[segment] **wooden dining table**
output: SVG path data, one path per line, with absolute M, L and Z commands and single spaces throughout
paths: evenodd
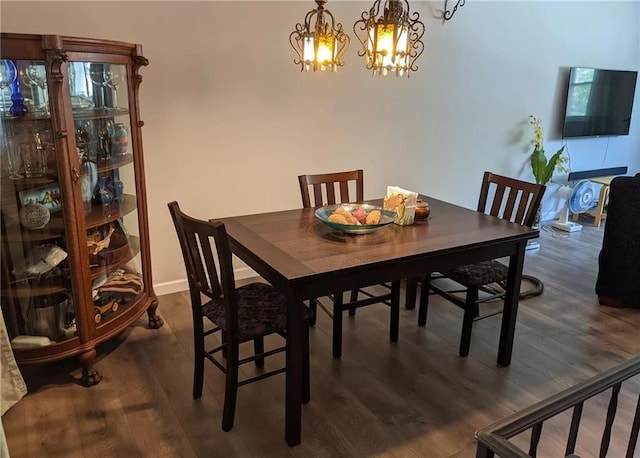
M 431 211 L 429 219 L 406 226 L 390 224 L 373 233 L 361 235 L 349 235 L 331 228 L 323 223 L 315 216 L 313 207 L 218 219 L 225 224 L 233 253 L 285 295 L 287 299 L 286 379 L 285 436 L 288 445 L 293 446 L 301 442 L 303 347 L 304 324 L 302 310 L 304 300 L 351 290 L 355 288 L 420 276 L 427 272 L 444 271 L 457 266 L 496 258 L 509 257 L 509 272 L 500 333 L 497 363 L 503 367 L 510 364 L 514 339 L 520 284 L 527 241 L 539 235 L 539 231 L 427 196 L 419 196 L 424 201 L 429 202 Z M 374 200 L 367 203 L 381 205 L 383 200 Z

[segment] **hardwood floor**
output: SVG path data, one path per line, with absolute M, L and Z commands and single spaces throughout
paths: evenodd
M 204 394 L 200 400 L 192 400 L 192 349 L 191 318 L 187 292 L 160 297 L 160 312 L 166 322 L 162 330 L 147 330 L 144 317 L 119 337 L 99 347 L 97 366 L 105 378 L 92 389 L 78 386 L 80 371 L 75 359 L 47 365 L 23 368 L 30 393 L 3 417 L 11 457 L 127 457 L 144 456 L 165 457 L 288 456 L 471 457 L 475 455 L 474 431 L 640 353 L 640 310 L 599 307 L 594 291 L 598 257 L 604 226 L 596 230 L 586 217 L 584 231 L 555 237 L 549 227 L 542 231 L 540 249 L 527 252 L 524 272 L 544 281 L 543 294 L 520 302 L 512 365 L 504 369 L 495 364 L 501 315 L 475 322 L 469 358 L 457 356 L 463 311 L 433 295 L 426 328 L 417 327 L 417 310 L 402 310 L 399 342 L 388 341 L 388 310 L 385 306 L 360 308 L 354 320 L 344 316 L 343 358 L 335 361 L 331 356 L 331 321 L 323 312 L 311 332 L 311 402 L 303 408 L 303 444 L 289 449 L 284 440 L 284 379 L 282 375 L 240 388 L 234 429 L 226 434 L 220 429 L 225 378 L 213 365 L 206 365 Z M 600 416 L 606 409 L 606 401 L 599 401 L 598 405 L 586 408 L 577 453 L 583 457 L 598 455 Z M 640 380 L 632 380 L 620 398 L 620 417 L 631 418 L 640 387 Z M 540 456 L 564 456 L 557 439 L 563 427 L 552 423 Z M 618 448 L 627 444 L 614 439 L 612 456 L 620 456 Z

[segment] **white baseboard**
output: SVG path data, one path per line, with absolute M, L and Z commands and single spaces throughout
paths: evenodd
M 186 278 L 167 282 L 154 284 L 154 291 L 158 297 L 159 296 L 188 290 L 188 283 Z M 234 269 L 234 275 L 236 280 L 241 280 L 257 276 L 257 273 L 248 267 L 242 267 Z

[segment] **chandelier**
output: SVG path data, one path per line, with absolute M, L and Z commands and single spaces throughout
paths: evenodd
M 342 24 L 336 24 L 333 15 L 323 7 L 327 0 L 315 0 L 318 7 L 306 14 L 304 24 L 298 23 L 288 38 L 298 57 L 294 59 L 295 65 L 300 64 L 302 71 L 319 70 L 324 71 L 328 69 L 332 72 L 336 72 L 338 67 L 344 65 L 342 58 L 350 43 L 350 37 L 343 32 Z M 315 25 L 311 25 L 315 19 Z
M 408 0 L 376 0 L 370 10 L 362 13 L 361 18 L 354 25 L 353 29 L 356 36 L 361 43 L 363 48 L 357 53 L 361 56 L 365 56 L 366 68 L 372 70 L 374 75 L 385 76 L 390 73 L 394 73 L 400 77 L 405 75 L 409 76 L 409 72 L 416 71 L 415 62 L 424 50 L 424 44 L 421 39 L 425 31 L 425 26 L 419 19 L 419 13 L 410 14 Z

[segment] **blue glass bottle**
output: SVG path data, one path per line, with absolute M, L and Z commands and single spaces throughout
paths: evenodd
M 9 111 L 12 115 L 17 116 L 21 116 L 25 115 L 28 111 L 27 107 L 24 103 L 24 98 L 20 92 L 18 77 L 11 84 L 12 95 L 11 96 L 12 105 L 10 107 Z

